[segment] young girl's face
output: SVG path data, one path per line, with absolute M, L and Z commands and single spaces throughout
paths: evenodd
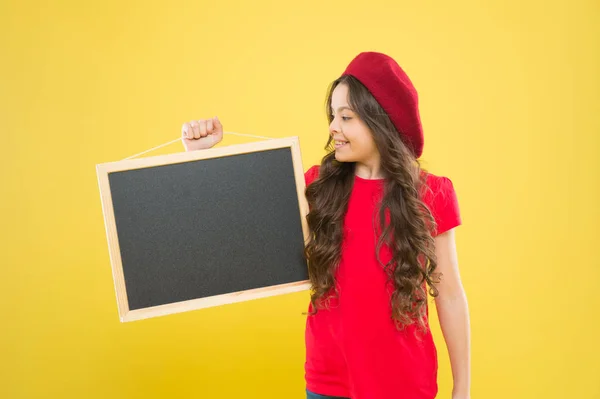
M 371 130 L 367 126 L 351 108 L 348 101 L 348 86 L 344 84 L 340 84 L 333 90 L 331 101 L 331 111 L 333 119 L 330 124 L 329 131 L 334 141 L 335 149 L 335 158 L 340 162 L 355 162 L 370 165 L 377 163 L 380 157 L 374 141 Z

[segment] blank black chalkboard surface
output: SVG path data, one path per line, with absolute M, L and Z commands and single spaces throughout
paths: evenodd
M 309 288 L 307 265 L 303 255 L 304 244 L 308 236 L 306 217 L 308 210 L 304 194 L 305 184 L 298 138 L 292 137 L 217 148 L 101 164 L 96 166 L 119 314 L 122 322 L 159 316 L 305 290 Z

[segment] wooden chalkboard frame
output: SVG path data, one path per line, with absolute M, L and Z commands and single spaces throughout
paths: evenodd
M 310 286 L 309 280 L 271 286 L 195 299 L 140 309 L 130 310 L 128 302 L 123 268 L 109 181 L 109 173 L 202 160 L 276 149 L 290 148 L 292 156 L 293 167 L 298 196 L 299 212 L 305 243 L 308 238 L 308 228 L 306 218 L 308 207 L 304 193 L 305 189 L 305 182 L 298 136 L 289 138 L 275 139 L 245 144 L 233 145 L 202 150 L 98 164 L 96 167 L 112 271 L 120 321 L 126 322 L 228 304 L 307 290 Z

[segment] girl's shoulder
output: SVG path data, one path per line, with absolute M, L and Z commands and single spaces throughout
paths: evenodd
M 305 177 L 305 182 L 306 186 L 310 185 L 319 175 L 320 165 L 313 165 L 306 171 L 304 175 Z
M 425 180 L 422 192 L 422 200 L 432 213 L 438 225 L 437 234 L 440 234 L 445 231 L 461 224 L 461 220 L 459 206 L 455 189 L 453 183 L 450 178 L 433 174 L 428 172 L 423 172 Z
M 424 195 L 428 194 L 433 195 L 446 192 L 450 190 L 453 191 L 454 189 L 451 179 L 445 176 L 440 175 L 436 175 L 430 172 L 422 171 L 422 175 L 424 179 Z

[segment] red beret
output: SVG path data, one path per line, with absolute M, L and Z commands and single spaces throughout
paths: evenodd
M 352 60 L 342 75 L 351 75 L 360 81 L 371 93 L 388 115 L 403 139 L 404 143 L 411 147 L 417 159 L 422 155 L 424 141 L 422 127 L 418 107 L 418 97 L 417 92 L 409 78 L 394 59 L 384 54 L 375 52 L 362 52 Z

